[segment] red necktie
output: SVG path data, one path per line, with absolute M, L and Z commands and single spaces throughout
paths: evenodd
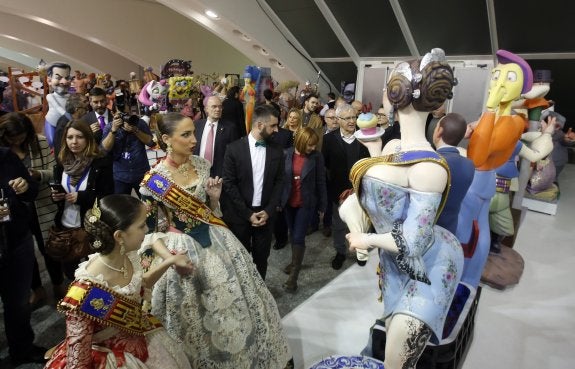
M 210 122 L 209 126 L 210 131 L 208 133 L 207 139 L 205 147 L 204 158 L 209 161 L 213 164 L 213 155 L 214 135 L 214 124 Z
M 103 115 L 99 116 L 98 118 L 100 126 L 100 128 L 103 132 L 105 125 L 105 119 Z

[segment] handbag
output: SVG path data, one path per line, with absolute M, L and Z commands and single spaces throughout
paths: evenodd
M 69 229 L 52 226 L 49 230 L 48 240 L 45 246 L 45 251 L 53 260 L 67 262 L 77 260 L 86 257 L 91 252 L 89 234 L 82 228 L 71 228 Z

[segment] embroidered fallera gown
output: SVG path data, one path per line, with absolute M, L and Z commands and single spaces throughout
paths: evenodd
M 66 338 L 55 350 L 51 358 L 46 365 L 46 369 L 116 369 L 189 369 L 190 365 L 184 353 L 168 335 L 165 329 L 161 328 L 144 336 L 132 334 L 97 322 L 79 313 L 71 311 L 66 314 Z M 94 276 L 89 274 L 85 268 L 97 258 L 98 254 L 89 255 L 89 260 L 80 264 L 75 275 L 77 281 L 91 281 L 113 290 L 117 293 L 136 301 L 141 301 L 142 289 L 142 269 L 140 265 L 140 256 L 135 252 L 131 252 L 126 254 L 131 263 L 134 271 L 131 281 L 125 286 L 121 287 L 108 285 L 103 279 L 102 275 Z
M 142 245 L 143 263 L 158 263 L 158 257 L 149 256 L 152 243 L 161 238 L 171 252 L 186 252 L 196 268 L 191 276 L 182 277 L 173 269 L 168 270 L 154 287 L 151 301 L 153 314 L 162 320 L 169 333 L 181 343 L 193 368 L 210 369 L 270 369 L 283 368 L 291 357 L 275 301 L 256 269 L 251 256 L 235 236 L 224 226 L 202 223 L 176 207 L 170 207 L 164 201 L 165 214 L 158 198 L 147 188 L 142 186 L 140 191 L 150 210 L 148 227 L 162 231 L 147 235 Z M 183 191 L 205 202 L 207 197 L 203 186 L 209 175 L 209 162 L 193 155 L 191 159 L 199 178 Z M 150 171 L 171 180 L 171 175 L 163 161 Z

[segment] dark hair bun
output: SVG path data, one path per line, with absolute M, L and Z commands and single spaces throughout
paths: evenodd
M 445 62 L 433 61 L 426 65 L 422 72 L 422 78 L 419 86 L 420 94 L 419 98 L 413 100 L 413 108 L 418 111 L 432 111 L 438 109 L 445 101 L 453 96 L 452 91 L 454 84 L 454 77 L 452 68 Z
M 399 109 L 403 108 L 409 105 L 412 101 L 413 87 L 411 81 L 406 78 L 403 74 L 399 73 L 393 73 L 390 79 L 387 84 L 387 95 L 389 100 L 394 107 L 394 108 Z
M 438 108 L 443 104 L 445 100 L 452 97 L 452 89 L 456 82 L 452 69 L 446 61 L 443 50 L 439 49 L 433 49 L 430 53 L 426 54 L 422 60 L 415 60 L 399 63 L 393 71 L 391 76 L 387 84 L 387 95 L 389 100 L 395 109 L 401 109 L 412 103 L 414 109 L 418 111 L 429 112 Z M 421 69 L 422 62 L 424 67 Z

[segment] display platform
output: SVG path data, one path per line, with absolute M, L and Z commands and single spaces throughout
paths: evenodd
M 525 264 L 523 257 L 515 250 L 503 245 L 502 244 L 500 253 L 490 253 L 481 277 L 481 282 L 499 290 L 503 290 L 508 287 L 518 284 L 523 272 Z
M 543 191 L 533 194 L 526 190 L 522 203 L 522 205 L 530 210 L 539 212 L 551 215 L 555 215 L 557 211 L 558 200 L 560 192 L 558 186 L 553 183 L 551 187 Z
M 550 202 L 538 200 L 530 198 L 524 197 L 522 202 L 522 206 L 527 208 L 530 210 L 551 215 L 556 215 L 557 211 L 557 206 L 558 206 L 557 202 Z
M 473 337 L 475 322 L 475 317 L 481 291 L 481 287 L 476 291 L 471 287 L 461 281 L 457 289 L 444 325 L 443 336 L 442 340 L 436 344 L 429 342 L 428 343 L 416 366 L 417 369 L 457 369 L 461 368 Z M 373 327 L 372 344 L 372 350 L 375 357 L 380 360 L 384 360 L 386 337 L 385 328 L 381 322 Z

